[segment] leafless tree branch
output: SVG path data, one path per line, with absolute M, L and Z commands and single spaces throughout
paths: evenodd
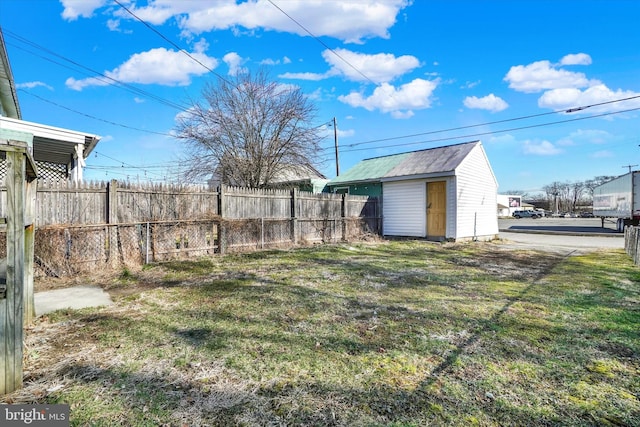
M 224 184 L 258 188 L 268 186 L 286 173 L 314 169 L 318 162 L 318 154 L 323 136 L 317 126 L 312 125 L 316 112 L 315 107 L 300 89 L 270 81 L 266 73 L 261 71 L 254 75 L 247 73 L 237 75 L 234 81 L 219 79 L 215 85 L 210 83 L 203 89 L 201 101 L 194 104 L 179 120 L 176 130 L 177 135 L 187 146 L 187 158 L 190 164 L 185 177 L 189 180 L 216 177 Z

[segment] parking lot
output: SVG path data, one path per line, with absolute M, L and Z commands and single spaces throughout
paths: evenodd
M 584 252 L 601 249 L 624 249 L 624 234 L 616 232 L 614 222 L 606 221 L 604 229 L 601 225 L 601 220 L 597 218 L 543 218 L 533 219 L 525 218 L 519 219 L 505 218 L 499 220 L 499 238 L 515 246 L 564 253 Z
M 612 220 L 607 220 L 603 229 L 600 218 L 561 218 L 545 217 L 536 219 L 530 218 L 523 218 L 519 219 L 513 218 L 503 218 L 499 219 L 499 228 L 512 231 L 517 231 L 521 230 L 532 231 L 564 233 L 601 234 L 609 234 L 622 235 L 616 232 L 616 223 Z

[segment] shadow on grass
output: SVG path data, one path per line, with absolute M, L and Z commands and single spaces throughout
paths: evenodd
M 177 298 L 190 298 L 176 307 L 160 308 L 171 311 L 171 317 L 159 318 L 149 314 L 142 320 L 128 320 L 120 326 L 133 329 L 129 338 L 150 346 L 159 341 L 166 344 L 168 366 L 155 370 L 150 367 L 132 372 L 117 368 L 101 368 L 79 363 L 60 373 L 105 389 L 104 396 L 111 396 L 132 415 L 121 424 L 145 424 L 170 420 L 183 421 L 187 424 L 234 425 L 238 424 L 259 425 L 424 425 L 473 424 L 477 418 L 490 424 L 521 425 L 596 425 L 602 422 L 586 410 L 571 409 L 567 414 L 562 404 L 555 402 L 551 414 L 526 402 L 521 405 L 487 396 L 481 388 L 471 389 L 459 400 L 438 390 L 438 383 L 455 380 L 461 358 L 499 327 L 510 327 L 513 322 L 503 319 L 516 303 L 540 299 L 535 289 L 543 285 L 541 280 L 565 258 L 549 257 L 532 270 L 530 283 L 510 296 L 497 293 L 495 311 L 471 319 L 435 306 L 428 310 L 412 310 L 403 305 L 360 299 L 361 293 L 345 294 L 297 285 L 251 273 L 222 274 L 223 280 L 190 281 L 188 293 L 180 293 Z M 243 343 L 250 343 L 256 354 L 247 354 L 243 363 L 261 363 L 262 357 L 294 364 L 299 355 L 321 361 L 335 356 L 373 354 L 405 345 L 402 341 L 417 329 L 428 336 L 430 325 L 444 324 L 453 329 L 462 325 L 470 334 L 432 360 L 441 360 L 417 386 L 410 389 L 383 383 L 379 378 L 361 387 L 353 387 L 347 378 L 337 383 L 323 377 L 298 379 L 279 372 L 265 372 L 269 380 L 216 389 L 213 381 L 223 384 L 229 379 L 221 374 L 210 381 L 198 375 L 180 376 L 181 370 L 194 369 L 189 360 L 171 352 L 184 343 L 194 351 L 206 348 L 209 359 L 223 360 L 231 347 L 241 355 Z M 388 286 L 398 289 L 430 286 L 428 277 L 462 286 L 468 278 L 478 279 L 478 272 L 460 272 L 464 267 L 487 273 L 487 264 L 459 254 L 437 255 L 421 249 L 403 251 L 401 258 L 420 257 L 404 264 L 416 269 L 410 273 L 411 281 L 398 280 Z M 403 263 L 390 259 L 387 251 L 369 250 L 354 257 L 331 259 L 326 252 L 310 259 L 308 253 L 302 256 L 301 263 L 334 267 L 355 281 L 365 276 L 396 277 Z M 421 257 L 435 257 L 453 272 L 429 273 Z M 634 353 L 632 348 L 604 341 L 602 349 L 625 354 Z M 114 324 L 122 319 L 92 314 L 84 322 Z M 517 254 L 499 254 L 511 266 L 524 266 L 525 258 Z M 334 310 L 332 318 L 313 317 L 324 310 Z M 395 336 L 385 336 L 385 322 L 395 322 L 391 331 Z M 584 305 L 598 303 L 589 295 L 585 295 Z M 459 383 L 473 388 L 473 381 L 462 378 Z M 536 364 L 540 355 L 525 355 Z M 506 353 L 496 355 L 504 360 L 512 356 Z M 514 279 L 522 276 L 515 272 L 506 276 Z M 314 322 L 309 333 L 303 327 Z M 581 344 L 575 344 L 571 349 L 578 351 Z M 144 331 L 152 332 L 148 338 L 143 337 Z M 606 331 L 597 331 L 598 336 L 606 335 Z M 319 341 L 322 346 L 313 354 Z
M 523 301 L 524 297 L 532 291 L 537 286 L 539 281 L 553 270 L 553 268 L 563 260 L 569 257 L 573 253 L 569 253 L 562 258 L 556 258 L 555 262 L 546 264 L 544 269 L 540 270 L 529 285 L 524 288 L 516 295 L 507 299 L 507 302 L 488 319 L 485 321 L 465 340 L 452 351 L 448 355 L 445 360 L 433 369 L 428 378 L 427 377 L 421 386 L 428 387 L 438 380 L 439 376 L 443 375 L 455 365 L 457 361 L 464 352 L 475 344 L 493 328 L 513 305 L 518 302 Z

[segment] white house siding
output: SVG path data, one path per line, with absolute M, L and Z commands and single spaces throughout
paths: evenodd
M 498 234 L 497 205 L 497 184 L 488 160 L 481 146 L 476 146 L 461 163 L 456 170 L 456 197 L 457 201 L 455 239 L 475 238 L 485 240 L 493 238 Z
M 383 183 L 383 235 L 400 236 L 422 237 L 426 237 L 426 185 L 424 180 L 410 180 L 412 181 L 389 182 Z

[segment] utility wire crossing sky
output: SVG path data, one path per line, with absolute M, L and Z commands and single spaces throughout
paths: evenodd
M 600 175 L 626 174 L 629 164 L 639 163 L 638 111 L 640 107 L 640 34 L 637 30 L 640 2 L 613 0 L 487 2 L 463 1 L 356 0 L 349 2 L 321 0 L 190 1 L 70 0 L 3 0 L 0 4 L 0 19 L 24 120 L 100 135 L 103 139 L 87 162 L 86 179 L 173 180 L 182 166 L 182 144 L 173 137 L 177 117 L 200 99 L 203 86 L 220 78 L 229 80 L 238 72 L 266 69 L 275 81 L 300 88 L 318 107 L 317 125 L 327 129 L 318 169 L 330 179 L 336 174 L 333 119 L 337 124 L 341 172 L 363 159 L 481 139 L 501 190 L 536 192 L 555 181 L 584 181 Z

